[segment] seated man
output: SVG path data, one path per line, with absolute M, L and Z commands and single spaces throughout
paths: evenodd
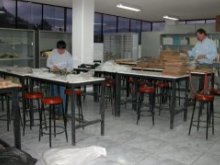
M 73 60 L 71 55 L 66 49 L 66 44 L 63 40 L 57 42 L 57 48 L 53 50 L 50 56 L 48 57 L 47 62 L 47 67 L 53 72 L 57 72 L 62 70 L 63 71 L 71 72 L 73 69 Z M 52 96 L 61 96 L 61 97 L 65 103 L 66 98 L 65 93 L 64 95 L 65 87 L 61 86 L 53 85 L 52 88 L 51 92 Z M 61 108 L 58 113 L 62 114 L 61 113 Z M 65 104 L 64 105 L 65 107 Z
M 215 44 L 212 40 L 207 37 L 207 34 L 205 30 L 203 29 L 198 29 L 196 33 L 197 39 L 198 40 L 196 44 L 192 50 L 188 52 L 189 57 L 201 64 L 212 64 L 215 59 L 216 59 L 217 55 L 217 49 Z

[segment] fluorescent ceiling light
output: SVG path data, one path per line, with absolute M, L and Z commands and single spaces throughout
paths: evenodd
M 139 12 L 142 10 L 134 7 L 133 7 L 125 5 L 121 3 L 116 6 L 117 7 L 123 9 L 132 11 Z
M 178 18 L 166 16 L 163 16 L 164 20 L 165 19 L 177 21 L 180 20 Z

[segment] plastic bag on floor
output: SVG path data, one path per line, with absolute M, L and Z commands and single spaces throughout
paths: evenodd
M 43 160 L 46 165 L 84 165 L 93 160 L 101 156 L 107 156 L 107 153 L 105 148 L 96 146 L 90 146 L 92 147 L 80 148 L 60 148 L 50 149 L 50 150 L 45 152 L 43 156 Z
M 25 152 L 13 147 L 9 147 L 5 149 L 1 149 L 0 152 L 0 165 L 2 164 L 3 165 L 35 165 L 37 161 L 36 159 L 35 159 Z

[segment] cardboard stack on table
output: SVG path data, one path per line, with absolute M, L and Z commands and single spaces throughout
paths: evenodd
M 163 61 L 164 65 L 163 74 L 166 75 L 178 76 L 187 74 L 188 72 L 188 66 L 187 68 L 188 59 L 187 55 L 172 51 L 162 51 L 160 56 L 160 60 Z
M 0 79 L 0 89 L 14 87 L 21 87 L 21 85 L 16 83 L 11 82 L 13 81 L 8 80 Z

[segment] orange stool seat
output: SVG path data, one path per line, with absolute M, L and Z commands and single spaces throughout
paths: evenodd
M 112 87 L 113 86 L 115 81 L 112 79 L 106 79 L 105 82 L 105 86 L 108 87 Z
M 151 93 L 155 93 L 155 88 L 154 87 L 142 86 L 139 88 L 139 92 L 142 93 L 146 93 L 150 94 Z
M 159 88 L 169 88 L 169 83 L 164 82 L 160 82 L 156 84 L 156 87 Z
M 76 90 L 66 89 L 65 92 L 66 95 L 74 95 L 74 94 L 79 96 L 79 94 L 80 96 L 82 92 L 80 91 L 82 90 Z
M 56 97 L 51 97 L 43 98 L 42 101 L 43 104 L 52 105 L 62 104 L 63 102 L 62 98 L 58 96 Z
M 211 102 L 214 101 L 214 95 L 209 95 L 201 94 L 197 94 L 195 97 L 197 101 L 207 102 Z
M 27 93 L 23 96 L 27 99 L 42 99 L 44 95 L 42 92 L 32 92 L 31 93 Z

